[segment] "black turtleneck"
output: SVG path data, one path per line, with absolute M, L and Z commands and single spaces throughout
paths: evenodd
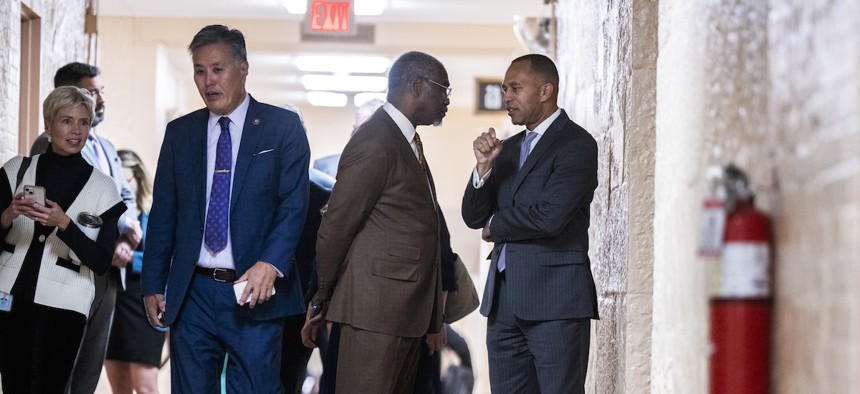
M 39 165 L 37 172 L 36 184 L 44 185 L 46 189 L 46 198 L 59 203 L 68 201 L 63 208 L 65 210 L 83 186 L 80 181 L 83 177 L 83 182 L 87 181 L 94 168 L 79 153 L 67 156 L 63 156 L 55 153 L 49 144 L 47 151 L 40 156 Z M 70 190 L 75 195 L 69 196 Z

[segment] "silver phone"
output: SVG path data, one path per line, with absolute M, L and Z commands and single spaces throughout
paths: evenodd
M 34 201 L 38 203 L 43 206 L 45 206 L 45 188 L 41 186 L 27 185 L 23 186 L 24 198 Z

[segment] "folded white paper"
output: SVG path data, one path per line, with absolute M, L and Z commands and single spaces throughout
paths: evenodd
M 234 283 L 233 288 L 234 286 L 234 291 L 237 302 L 239 305 L 243 305 L 251 301 L 251 294 L 249 294 L 247 299 L 243 303 L 240 299 L 245 288 L 247 284 L 247 280 L 242 282 Z M 274 295 L 276 292 L 274 287 L 272 287 L 271 295 Z

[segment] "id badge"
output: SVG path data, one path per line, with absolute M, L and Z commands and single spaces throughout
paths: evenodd
M 0 311 L 9 312 L 11 312 L 12 307 L 13 295 L 0 291 Z

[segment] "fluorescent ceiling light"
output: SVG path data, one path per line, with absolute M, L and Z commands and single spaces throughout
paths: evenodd
M 377 16 L 383 14 L 383 13 L 387 6 L 388 0 L 355 0 L 355 15 L 362 16 Z
M 354 0 L 354 14 L 360 16 L 377 16 L 382 14 L 388 5 L 388 0 Z M 292 14 L 305 14 L 307 11 L 307 0 L 281 0 L 281 4 Z
M 290 14 L 305 14 L 307 9 L 307 0 L 281 0 L 281 5 L 285 7 Z
M 391 62 L 388 58 L 380 56 L 360 56 L 322 55 L 301 55 L 295 57 L 295 63 L 298 69 L 305 72 L 327 72 L 347 74 L 352 73 L 384 73 L 388 68 Z
M 306 90 L 330 91 L 341 92 L 379 92 L 384 91 L 387 87 L 387 78 L 379 76 L 360 76 L 338 75 L 305 75 L 301 77 L 301 82 Z
M 347 94 L 321 91 L 312 91 L 307 93 L 306 98 L 310 104 L 315 106 L 336 107 L 344 107 L 348 101 Z
M 378 99 L 384 102 L 387 98 L 385 93 L 363 93 L 356 93 L 353 99 L 353 102 L 356 107 L 360 107 L 369 101 L 374 99 Z

